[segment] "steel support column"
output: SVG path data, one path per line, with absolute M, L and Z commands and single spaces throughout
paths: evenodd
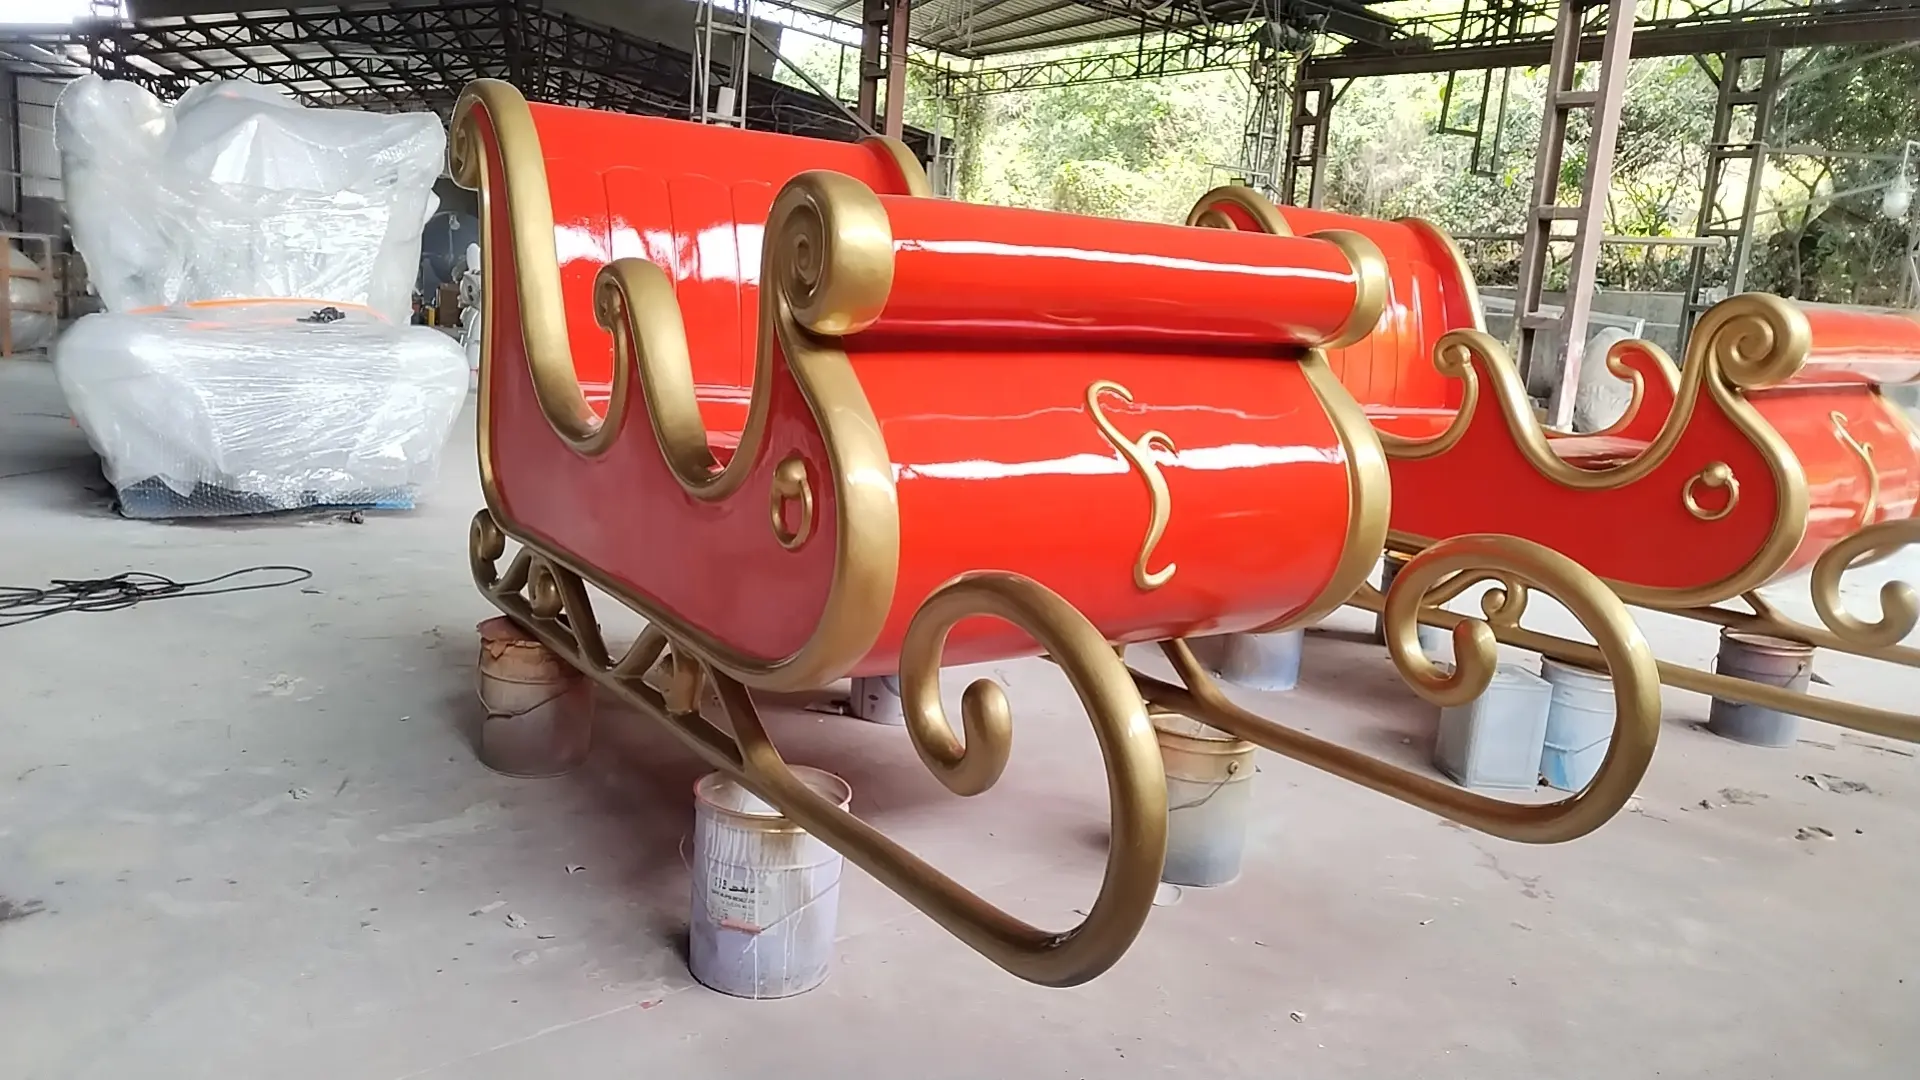
M 1584 91 L 1576 88 L 1584 18 L 1598 0 L 1560 0 L 1550 65 L 1550 78 L 1528 217 L 1524 224 L 1516 309 L 1517 357 L 1523 374 L 1542 358 L 1541 336 L 1556 333 L 1564 351 L 1559 376 L 1551 391 L 1548 422 L 1562 429 L 1570 427 L 1596 278 L 1611 171 L 1619 127 L 1637 0 L 1608 0 L 1596 88 Z M 1569 207 L 1558 202 L 1569 116 L 1577 108 L 1591 111 L 1590 135 L 1579 205 Z M 1542 301 L 1552 242 L 1570 240 L 1573 248 L 1564 304 L 1556 315 L 1544 312 Z M 1554 234 L 1556 221 L 1572 222 L 1571 236 Z
M 1330 114 L 1339 96 L 1329 80 L 1306 78 L 1307 59 L 1303 57 L 1295 74 L 1289 113 L 1287 148 L 1279 183 L 1280 202 L 1291 205 L 1322 206 L 1324 170 L 1330 132 Z M 1305 173 L 1304 205 L 1301 201 L 1301 177 Z
M 904 129 L 905 88 L 911 0 L 863 0 L 860 54 L 860 77 L 855 110 L 861 122 L 897 139 Z

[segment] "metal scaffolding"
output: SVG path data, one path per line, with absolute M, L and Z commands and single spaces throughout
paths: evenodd
M 477 78 L 508 78 L 531 100 L 653 115 L 688 117 L 696 68 L 690 53 L 548 8 L 535 0 L 406 0 L 398 3 L 351 3 L 163 18 L 81 22 L 70 28 L 7 28 L 0 31 L 0 66 L 21 74 L 68 77 L 91 70 L 136 83 L 167 99 L 207 81 L 243 77 L 280 87 L 308 105 L 361 107 L 379 111 L 428 108 L 448 115 L 464 85 Z M 754 128 L 845 139 L 864 133 L 839 102 L 751 73 L 744 80 L 745 122 Z M 902 137 L 924 158 L 927 132 L 908 128 Z
M 1718 71 L 1706 63 L 1701 64 L 1717 84 L 1716 105 L 1702 200 L 1696 224 L 1696 236 L 1725 239 L 1725 263 L 1718 283 L 1710 280 L 1708 247 L 1695 248 L 1690 255 L 1683 311 L 1683 332 L 1689 330 L 1697 316 L 1721 296 L 1743 291 L 1751 251 L 1754 225 L 1768 154 L 1768 134 L 1781 80 L 1782 52 L 1776 49 L 1758 53 L 1735 51 L 1720 56 Z M 1729 199 L 1729 187 L 1737 187 L 1738 198 Z
M 737 0 L 739 8 L 737 21 L 730 10 L 716 8 L 715 0 L 695 0 L 692 75 L 690 82 L 689 116 L 699 122 L 746 127 L 751 54 L 753 42 L 752 15 L 753 0 Z
M 1549 85 L 1528 215 L 1524 225 L 1516 307 L 1517 361 L 1523 376 L 1546 359 L 1542 351 L 1543 339 L 1556 341 L 1563 351 L 1549 406 L 1549 423 L 1559 427 L 1570 427 L 1596 276 L 1612 165 L 1624 95 L 1628 52 L 1634 29 L 1636 0 L 1608 0 L 1603 12 L 1594 0 L 1560 0 L 1556 36 L 1550 62 Z M 1589 136 L 1578 205 L 1564 205 L 1559 198 L 1570 116 L 1582 109 L 1590 115 Z M 1572 250 L 1565 302 L 1549 314 L 1542 300 L 1552 243 L 1571 240 Z M 1604 17 L 1600 30 L 1604 43 L 1594 88 L 1579 89 L 1578 57 L 1582 36 L 1597 28 L 1590 16 Z M 1570 222 L 1571 234 L 1556 234 L 1555 225 Z

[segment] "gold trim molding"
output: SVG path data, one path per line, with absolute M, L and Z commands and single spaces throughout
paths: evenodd
M 1151 456 L 1155 449 L 1171 455 L 1178 452 L 1170 438 L 1158 430 L 1150 430 L 1135 440 L 1127 439 L 1103 412 L 1098 398 L 1104 393 L 1110 393 L 1128 403 L 1134 402 L 1132 391 L 1112 380 L 1098 380 L 1088 386 L 1085 395 L 1087 409 L 1100 433 L 1142 479 L 1146 487 L 1149 501 L 1149 519 L 1145 535 L 1133 565 L 1132 575 L 1135 586 L 1142 591 L 1152 591 L 1166 584 L 1175 574 L 1178 564 L 1170 562 L 1159 570 L 1148 571 L 1148 564 L 1167 527 L 1171 512 L 1170 490 L 1158 464 Z

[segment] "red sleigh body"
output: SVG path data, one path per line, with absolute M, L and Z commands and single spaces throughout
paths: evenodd
M 1461 537 L 1411 561 L 1387 607 L 1397 669 L 1428 702 L 1459 705 L 1487 687 L 1498 662 L 1490 634 L 1456 635 L 1455 663 L 1443 668 L 1418 652 L 1417 602 L 1433 589 L 1497 577 L 1561 597 L 1588 628 L 1618 687 L 1617 735 L 1592 785 L 1556 803 L 1519 805 L 1464 791 L 1247 712 L 1220 694 L 1180 638 L 1306 623 L 1351 599 L 1375 566 L 1388 534 L 1389 476 L 1380 438 L 1322 353 L 1359 343 L 1381 320 L 1390 275 L 1377 247 L 1351 230 L 1278 238 L 961 204 L 927 197 L 919 165 L 887 140 L 848 145 L 526 103 L 510 86 L 479 82 L 462 97 L 452 142 L 456 178 L 482 192 L 485 311 L 479 418 L 483 510 L 469 535 L 474 577 L 483 594 L 547 647 L 1009 971 L 1050 986 L 1084 982 L 1114 964 L 1145 922 L 1163 868 L 1168 790 L 1147 701 L 1492 834 L 1539 843 L 1583 836 L 1622 808 L 1650 759 L 1660 724 L 1652 656 L 1619 600 L 1567 558 L 1512 537 Z M 1037 929 L 984 902 L 810 787 L 778 754 L 748 691 L 816 688 L 848 675 L 899 675 L 905 729 L 924 765 L 958 795 L 987 791 L 1007 763 L 1013 729 L 1003 689 L 979 679 L 962 694 L 963 743 L 943 711 L 939 666 L 1045 652 L 1061 668 L 1094 726 L 1111 804 L 1107 872 L 1083 923 L 1062 932 Z M 616 659 L 601 634 L 587 584 L 646 617 L 651 627 Z M 1180 685 L 1127 668 L 1114 644 L 1161 641 Z M 707 719 L 703 687 L 715 689 L 728 726 Z M 499 571 L 508 537 L 522 549 Z
M 1635 602 L 1684 608 L 1723 601 L 1800 570 L 1864 526 L 1912 517 L 1920 500 L 1920 434 L 1877 387 L 1920 378 L 1920 320 L 1897 314 L 1804 305 L 1756 294 L 1731 298 L 1702 315 L 1679 367 L 1649 342 L 1622 342 L 1604 360 L 1612 372 L 1637 384 L 1627 415 L 1602 433 L 1575 436 L 1543 431 L 1501 346 L 1486 337 L 1473 282 L 1457 252 L 1440 232 L 1417 220 L 1387 222 L 1271 204 L 1243 189 L 1221 189 L 1196 206 L 1193 222 L 1281 234 L 1336 228 L 1361 232 L 1379 245 L 1390 267 L 1389 292 L 1381 322 L 1369 338 L 1328 354 L 1332 367 L 1365 409 L 1384 441 L 1393 479 L 1392 529 L 1397 545 L 1412 548 L 1465 533 L 1499 532 L 1522 536 L 1571 556 Z
M 1364 575 L 1384 535 L 1384 469 L 1371 431 L 1307 349 L 1354 339 L 1376 318 L 1379 271 L 1362 240 L 1246 237 L 929 200 L 917 163 L 882 140 L 850 146 L 540 105 L 497 91 L 472 95 L 455 140 L 483 193 L 489 285 L 481 405 L 483 479 L 493 517 L 751 686 L 791 688 L 896 669 L 908 620 L 927 596 L 955 575 L 985 569 L 1023 574 L 1063 596 L 1113 642 L 1277 626 L 1337 606 Z M 975 618 L 953 631 L 945 656 L 961 663 L 1036 650 L 1018 627 Z

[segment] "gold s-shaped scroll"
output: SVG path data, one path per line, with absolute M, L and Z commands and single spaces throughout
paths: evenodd
M 1711 522 L 1721 520 L 1730 514 L 1738 504 L 1740 496 L 1740 484 L 1727 463 L 1715 461 L 1690 478 L 1683 487 L 1682 500 L 1685 507 L 1692 516 L 1703 522 Z M 1725 504 L 1715 511 L 1702 506 L 1696 497 L 1696 487 L 1725 489 Z
M 1853 436 L 1847 426 L 1847 419 L 1841 411 L 1830 411 L 1830 418 L 1836 437 L 1860 459 L 1867 478 L 1867 493 L 1858 524 L 1862 527 L 1872 524 L 1877 513 L 1880 490 L 1880 476 L 1873 459 L 1872 446 L 1861 442 Z
M 1128 388 L 1109 380 L 1097 380 L 1086 389 L 1086 402 L 1090 415 L 1101 433 L 1142 478 L 1147 487 L 1150 504 L 1150 517 L 1147 532 L 1133 566 L 1133 582 L 1141 591 L 1150 591 L 1164 585 L 1176 572 L 1177 564 L 1170 562 L 1156 572 L 1146 568 L 1170 520 L 1170 492 L 1158 464 L 1150 455 L 1155 448 L 1170 454 L 1178 452 L 1169 437 L 1157 430 L 1148 431 L 1136 440 L 1128 440 L 1102 412 L 1098 399 L 1102 393 L 1111 393 L 1130 404 L 1134 399 Z

